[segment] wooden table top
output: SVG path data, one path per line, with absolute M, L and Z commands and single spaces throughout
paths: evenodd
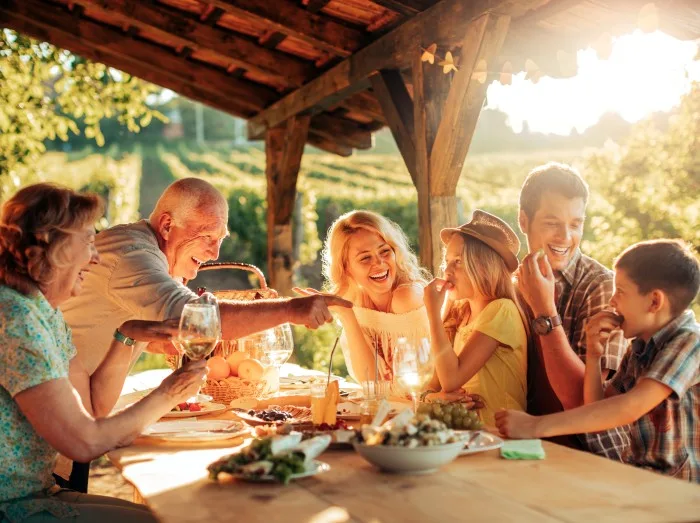
M 158 518 L 164 523 L 215 522 L 221 521 L 330 523 L 335 522 L 446 522 L 459 520 L 499 522 L 556 521 L 579 522 L 633 521 L 637 523 L 657 521 L 697 521 L 700 517 L 700 490 L 698 486 L 547 442 L 543 443 L 547 456 L 543 461 L 512 461 L 501 459 L 497 450 L 460 457 L 434 474 L 422 476 L 383 474 L 352 451 L 328 451 L 318 458 L 332 466 L 329 472 L 293 482 L 288 486 L 239 482 L 217 484 L 207 479 L 207 465 L 221 456 L 231 453 L 242 440 L 229 440 L 213 446 L 154 444 L 141 438 L 131 446 L 113 451 L 107 455 L 134 486 Z M 217 418 L 232 416 L 228 413 Z

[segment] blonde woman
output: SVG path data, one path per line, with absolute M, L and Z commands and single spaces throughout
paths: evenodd
M 3 205 L 0 220 L 0 389 L 0 522 L 42 523 L 61 520 L 115 522 L 155 522 L 147 507 L 117 499 L 80 493 L 58 488 L 51 474 L 59 452 L 75 461 L 86 462 L 116 447 L 127 445 L 149 424 L 156 421 L 178 403 L 191 396 L 206 377 L 204 362 L 195 362 L 173 373 L 145 398 L 116 415 L 109 414 L 118 397 L 131 361 L 133 348 L 119 341 L 119 335 L 143 341 L 165 341 L 178 330 L 174 323 L 133 320 L 120 325 L 103 361 L 90 377 L 77 358 L 70 331 L 58 306 L 65 300 L 80 293 L 85 275 L 100 261 L 94 246 L 95 236 L 94 223 L 102 214 L 102 204 L 98 197 L 49 184 L 38 184 L 24 188 Z
M 495 426 L 494 414 L 501 409 L 525 410 L 527 387 L 527 322 L 512 281 L 512 274 L 518 265 L 519 240 L 510 227 L 497 217 L 477 209 L 471 221 L 457 228 L 443 229 L 439 235 L 446 246 L 444 278 L 436 278 L 425 287 L 424 298 L 430 324 L 431 342 L 438 378 L 443 391 L 454 391 L 461 388 L 470 394 L 478 394 L 486 405 L 480 412 L 483 422 L 490 426 Z
M 378 214 L 367 210 L 356 210 L 340 216 L 330 228 L 323 252 L 323 269 L 328 291 L 354 303 L 352 308 L 333 308 L 344 329 L 341 345 L 350 375 L 358 381 L 375 380 L 375 352 L 377 356 L 378 379 L 392 380 L 392 348 L 398 338 L 418 339 L 429 336 L 429 327 L 423 299 L 423 288 L 427 282 L 428 272 L 419 266 L 415 254 L 410 250 L 406 236 L 397 224 Z M 295 289 L 302 294 L 317 293 L 312 289 Z

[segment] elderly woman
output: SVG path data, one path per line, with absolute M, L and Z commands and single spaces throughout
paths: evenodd
M 66 518 L 70 521 L 155 521 L 145 507 L 105 497 L 80 494 L 58 489 L 51 474 L 59 452 L 76 461 L 88 461 L 116 447 L 129 444 L 141 431 L 195 392 L 205 377 L 204 362 L 192 364 L 174 373 L 144 399 L 116 415 L 108 416 L 117 398 L 132 357 L 131 348 L 115 340 L 98 370 L 90 378 L 77 361 L 70 332 L 58 307 L 66 299 L 80 292 L 84 276 L 99 259 L 94 247 L 94 222 L 102 215 L 102 204 L 97 196 L 81 194 L 51 184 L 37 184 L 21 190 L 4 205 L 0 219 L 0 406 L 0 522 L 45 522 Z M 173 323 L 129 321 L 118 329 L 124 336 L 145 341 L 163 341 L 175 332 Z

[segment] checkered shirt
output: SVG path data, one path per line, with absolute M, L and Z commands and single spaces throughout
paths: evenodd
M 687 310 L 654 334 L 647 343 L 640 339 L 634 340 L 618 371 L 609 384 L 621 393 L 629 391 L 642 379 L 652 379 L 669 387 L 673 392 L 656 407 L 630 426 L 631 445 L 623 455 L 623 461 L 682 479 L 700 483 L 700 327 L 692 311 Z

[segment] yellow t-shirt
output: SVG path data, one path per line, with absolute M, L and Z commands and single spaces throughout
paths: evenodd
M 498 299 L 490 303 L 468 324 L 460 327 L 457 331 L 453 347 L 458 356 L 466 346 L 467 341 L 474 331 L 478 331 L 498 341 L 500 345 L 486 363 L 462 388 L 470 393 L 482 395 L 486 407 L 479 412 L 485 425 L 495 426 L 494 414 L 501 409 L 526 410 L 527 375 L 527 340 L 526 331 L 516 305 L 511 299 Z

